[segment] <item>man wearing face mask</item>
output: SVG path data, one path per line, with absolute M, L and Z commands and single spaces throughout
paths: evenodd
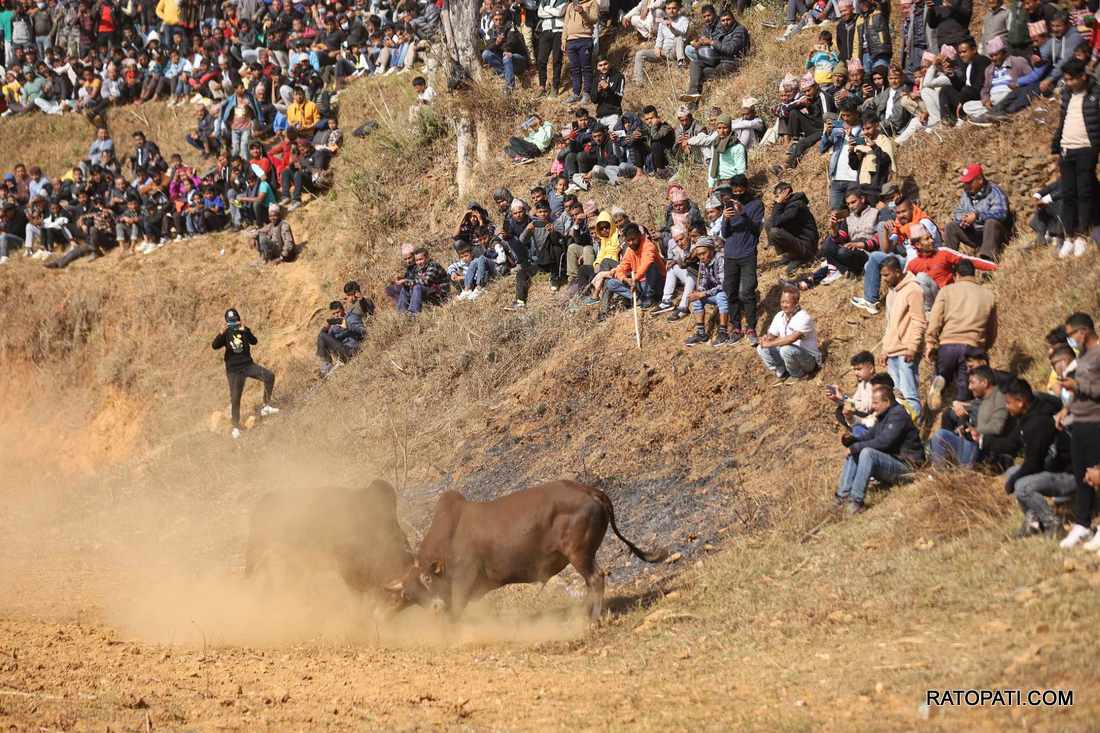
M 1092 534 L 1090 527 L 1096 508 L 1096 489 L 1084 479 L 1087 469 L 1100 463 L 1100 342 L 1093 319 L 1087 314 L 1079 312 L 1070 315 L 1065 321 L 1065 330 L 1070 346 L 1081 350 L 1076 362 L 1076 368 L 1066 372 L 1060 382 L 1061 387 L 1074 395 L 1067 408 L 1068 413 L 1060 417 L 1060 424 L 1069 430 L 1071 442 L 1072 470 L 1077 483 L 1074 525 L 1060 544 L 1063 549 L 1070 549 L 1081 543 Z M 1084 545 L 1084 550 L 1100 551 L 1100 532 Z

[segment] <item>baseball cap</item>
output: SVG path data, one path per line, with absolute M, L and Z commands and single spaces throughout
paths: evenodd
M 961 184 L 969 183 L 978 177 L 983 175 L 983 167 L 979 164 L 969 164 L 963 171 L 959 180 Z

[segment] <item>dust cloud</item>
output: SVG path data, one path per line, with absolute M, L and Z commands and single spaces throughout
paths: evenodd
M 124 638 L 151 643 L 193 647 L 318 645 L 443 646 L 508 643 L 526 644 L 577 639 L 589 628 L 578 603 L 556 583 L 541 592 L 530 587 L 503 590 L 472 606 L 457 623 L 425 609 L 411 608 L 393 615 L 384 599 L 350 590 L 325 553 L 287 553 L 252 577 L 244 577 L 244 559 L 251 515 L 261 497 L 274 490 L 305 500 L 316 487 L 319 467 L 326 457 L 304 449 L 244 453 L 222 439 L 161 457 L 151 466 L 110 470 L 72 481 L 36 481 L 23 464 L 19 483 L 0 486 L 0 532 L 8 548 L 0 559 L 0 581 L 11 591 L 0 598 L 0 617 L 104 623 Z M 364 487 L 371 478 L 350 474 L 326 477 L 331 486 Z M 312 529 L 321 538 L 332 528 L 318 525 Z M 401 523 L 411 540 L 417 536 Z

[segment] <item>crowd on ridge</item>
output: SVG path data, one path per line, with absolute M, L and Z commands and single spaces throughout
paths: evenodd
M 601 8 L 596 0 L 486 1 L 481 13 L 482 61 L 510 88 L 530 74 L 546 96 L 568 92 L 569 120 L 562 125 L 533 114 L 503 149 L 515 164 L 546 165 L 546 180 L 520 196 L 500 187 L 487 205 L 471 204 L 459 223 L 445 264 L 423 246 L 403 246 L 404 265 L 386 289 L 397 311 L 415 316 L 427 307 L 480 298 L 495 279 L 514 289 L 512 309 L 525 310 L 542 273 L 552 290 L 598 308 L 600 320 L 624 305 L 688 324 L 687 346 L 725 348 L 748 343 L 779 385 L 812 377 L 823 365 L 813 316 L 800 303 L 803 292 L 849 280 L 856 288 L 850 306 L 882 321 L 882 354 L 852 354 L 853 390 L 830 385 L 847 454 L 834 497 L 851 514 L 862 512 L 869 483 L 894 484 L 928 461 L 1000 472 L 1025 513 L 1020 535 L 1055 534 L 1061 527 L 1045 498 L 1074 500 L 1074 524 L 1061 546 L 1100 549 L 1091 528 L 1100 476 L 1100 339 L 1089 315 L 1075 312 L 1046 336 L 1053 374 L 1042 389 L 990 365 L 989 352 L 997 336 L 996 300 L 984 280 L 996 276 L 1003 250 L 1017 240 L 1023 225 L 1002 188 L 977 160 L 959 172 L 959 205 L 941 222 L 921 208 L 920 191 L 900 184 L 894 162 L 898 145 L 930 145 L 952 125 L 989 126 L 1037 105 L 1061 105 L 1050 148 L 1058 160 L 1059 180 L 1035 194 L 1033 249 L 1048 247 L 1058 257 L 1084 257 L 1095 245 L 1100 102 L 1095 75 L 1100 37 L 1090 0 L 1063 7 L 1041 0 L 995 2 L 980 19 L 968 0 L 901 4 L 900 19 L 877 0 L 789 1 L 783 43 L 804 30 L 817 34 L 813 53 L 779 83 L 779 104 L 768 110 L 748 96 L 733 114 L 704 104 L 706 83 L 737 73 L 752 45 L 738 7 L 686 7 L 677 0 L 644 0 L 635 7 Z M 97 120 L 85 100 L 111 88 L 117 74 L 137 69 L 153 35 L 192 42 L 187 52 L 246 73 L 186 77 L 196 105 L 214 107 L 213 139 L 233 157 L 267 172 L 240 152 L 254 143 L 233 127 L 237 106 L 252 107 L 258 97 L 286 105 L 287 128 L 316 133 L 329 127 L 318 113 L 296 123 L 289 105 L 320 98 L 353 76 L 408 68 L 438 26 L 439 6 L 399 6 L 383 18 L 377 5 L 267 5 L 250 8 L 253 23 L 289 17 L 287 35 L 258 33 L 251 48 L 239 42 L 244 0 L 179 25 L 147 15 L 78 42 L 74 59 L 87 79 L 70 106 Z M 685 89 L 673 123 L 653 104 L 625 109 L 626 77 L 601 50 L 601 39 L 620 28 L 642 44 L 633 57 L 632 84 L 644 90 L 648 66 L 682 69 Z M 749 185 L 750 148 L 777 145 L 785 160 L 771 170 L 779 179 L 809 157 L 823 157 L 828 170 L 828 212 L 812 212 L 806 195 L 781 180 L 764 196 Z M 364 339 L 372 304 L 349 282 L 317 341 L 324 372 L 350 359 Z M 649 224 L 596 200 L 599 185 L 624 185 L 640 175 L 669 180 L 664 220 Z M 758 250 L 762 234 L 786 266 L 778 312 L 765 327 L 758 322 Z M 0 14 L 7 65 L 26 75 L 31 48 L 7 21 L 30 15 Z M 385 52 L 358 54 L 350 30 L 357 19 L 369 40 L 382 33 Z M 13 113 L 28 112 L 26 84 L 16 75 L 3 90 Z M 676 179 L 697 170 L 708 182 L 706 199 L 694 202 Z M 7 200 L 33 177 L 29 172 L 2 187 Z M 283 250 L 268 222 L 259 248 Z M 420 80 L 417 104 L 431 104 L 431 90 Z M 179 98 L 177 85 L 156 83 L 152 90 Z M 925 393 L 919 376 L 924 360 L 933 373 Z M 926 447 L 920 431 L 938 424 Z M 569 88 L 562 89 L 563 63 L 569 66 Z M 17 243 L 6 224 L 5 245 Z M 257 225 L 266 210 L 252 206 Z

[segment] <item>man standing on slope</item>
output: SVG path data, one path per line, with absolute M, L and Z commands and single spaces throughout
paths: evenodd
M 278 409 L 270 405 L 275 378 L 271 371 L 254 362 L 251 355 L 250 347 L 257 344 L 257 340 L 249 328 L 243 325 L 238 310 L 231 308 L 225 312 L 226 328 L 213 339 L 212 349 L 225 349 L 224 356 L 231 403 L 232 437 L 237 440 L 240 436 L 240 404 L 246 378 L 261 380 L 264 385 L 264 395 L 260 415 L 266 416 L 278 413 Z

